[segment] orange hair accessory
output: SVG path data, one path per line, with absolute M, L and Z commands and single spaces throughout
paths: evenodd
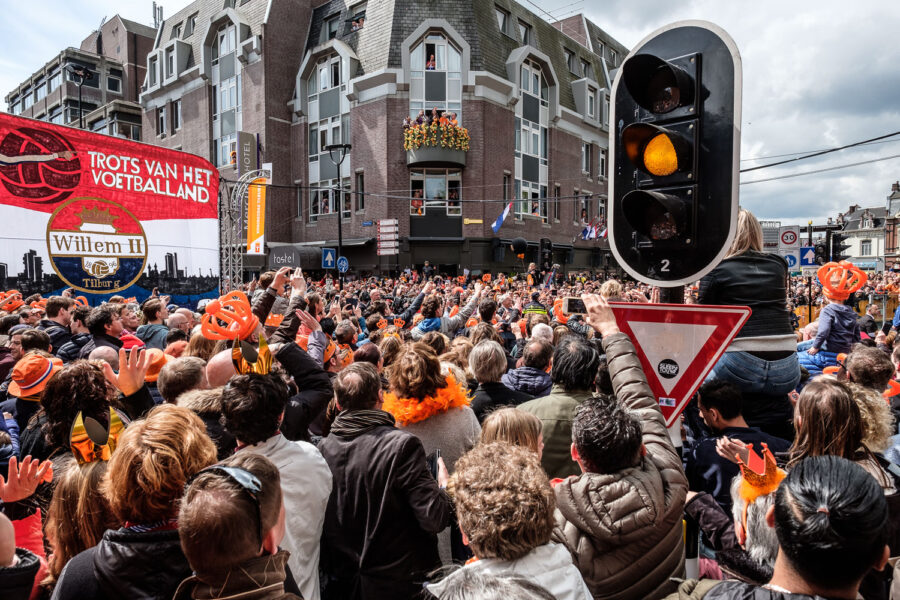
M 254 348 L 252 344 L 235 338 L 232 349 L 232 361 L 238 374 L 249 374 L 253 373 L 262 375 L 266 375 L 270 372 L 273 361 L 273 357 L 264 338 L 260 337 L 258 347 Z
M 338 346 L 331 340 L 329 340 L 323 354 L 323 364 L 327 364 L 338 350 Z
M 78 304 L 82 306 L 89 306 L 89 304 L 85 296 L 78 296 L 74 299 L 76 304 Z
M 490 273 L 488 273 L 483 275 L 482 280 L 484 283 L 488 283 L 491 282 L 492 277 Z
M 452 308 L 449 315 L 451 317 L 453 317 L 457 315 L 459 311 L 459 306 L 457 305 Z
M 126 304 L 135 303 L 137 303 L 137 301 L 136 297 L 132 296 L 133 297 L 126 298 L 125 301 Z
M 748 460 L 746 464 L 738 455 L 738 461 L 742 476 L 742 480 L 739 492 L 741 497 L 748 505 L 761 496 L 767 495 L 775 491 L 786 475 L 785 471 L 778 467 L 773 456 L 766 443 L 762 443 L 763 455 L 758 455 L 753 449 L 753 444 L 748 444 Z
M 109 412 L 109 427 L 105 427 L 91 417 L 84 418 L 80 410 L 78 413 L 70 431 L 70 448 L 79 465 L 100 461 L 108 461 L 116 448 L 119 437 L 124 429 L 126 424 L 115 410 L 110 407 Z
M 24 306 L 24 302 L 21 298 L 10 302 L 4 306 L 4 310 L 13 311 L 23 306 Z M 4 300 L 13 296 L 17 294 L 21 295 L 18 290 L 9 290 L 9 291 L 0 295 L 0 299 Z
M 395 318 L 397 319 L 394 319 L 393 324 L 396 328 L 402 329 L 404 328 L 406 324 L 404 320 L 399 318 Z
M 889 380 L 887 389 L 883 393 L 883 398 L 888 399 L 899 394 L 900 394 L 900 382 L 893 380 Z
M 248 299 L 245 293 L 240 291 L 232 291 L 216 300 L 213 300 L 207 304 L 201 323 L 201 333 L 205 338 L 219 340 L 235 340 L 249 337 L 256 329 L 259 324 L 258 318 L 254 316 Z
M 276 327 L 280 326 L 284 319 L 284 315 L 276 313 L 270 313 L 265 322 L 266 327 Z
M 820 267 L 817 272 L 818 278 L 822 285 L 825 295 L 829 298 L 835 300 L 846 300 L 850 295 L 863 287 L 868 279 L 866 273 L 848 261 L 842 261 L 838 263 L 830 262 Z
M 557 298 L 554 302 L 552 309 L 555 319 L 560 323 L 564 325 L 568 323 L 568 316 L 564 314 L 562 310 L 563 302 L 563 298 Z
M 384 317 L 377 322 L 377 329 L 382 330 L 380 329 L 384 329 L 388 326 L 388 322 Z
M 37 309 L 46 310 L 47 300 L 47 299 L 42 298 L 42 299 L 30 303 L 30 307 L 34 309 L 36 308 Z
M 472 317 L 467 320 L 465 327 L 470 328 L 474 327 L 478 325 L 479 321 L 476 317 Z
M 458 287 L 454 287 L 451 293 L 455 295 L 456 294 L 460 294 L 460 295 L 464 293 L 464 289 L 462 287 L 456 286 Z
M 823 374 L 832 375 L 838 373 L 843 366 L 845 360 L 848 355 L 845 353 L 839 353 L 836 358 L 838 365 L 834 365 L 823 368 Z
M 457 277 L 457 281 L 461 284 L 465 284 L 466 279 L 467 278 L 463 275 Z

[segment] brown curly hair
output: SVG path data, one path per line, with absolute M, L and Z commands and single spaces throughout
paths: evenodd
M 208 436 L 204 422 L 189 409 L 169 404 L 162 404 L 152 409 L 145 418 L 132 422 L 120 437 L 118 445 L 109 462 L 109 466 L 100 488 L 109 502 L 112 512 L 120 522 L 149 523 L 170 519 L 177 515 L 185 484 L 194 474 L 217 461 L 216 447 Z
M 447 386 L 447 382 L 441 371 L 440 361 L 430 346 L 420 342 L 405 346 L 393 362 L 388 373 L 389 384 L 392 392 L 401 398 L 414 398 L 420 400 L 430 396 L 434 396 L 437 390 Z
M 116 399 L 118 390 L 107 380 L 99 366 L 85 360 L 78 360 L 65 366 L 50 378 L 41 396 L 41 409 L 29 423 L 29 427 L 36 426 L 43 414 L 47 420 L 40 426 L 49 449 L 68 448 L 70 431 L 77 414 L 81 411 L 97 420 L 104 425 L 108 424 L 109 407 Z
M 486 339 L 497 342 L 499 344 L 503 345 L 503 340 L 492 324 L 482 322 L 475 326 L 470 336 L 473 346 Z
M 537 547 L 549 543 L 553 527 L 553 514 L 555 507 L 555 496 L 548 479 L 535 452 L 526 448 L 499 442 L 478 445 L 457 461 L 448 489 L 455 502 L 460 528 L 468 538 L 470 547 L 479 559 L 496 558 L 515 560 L 524 556 Z
M 446 336 L 439 332 L 435 331 L 427 332 L 421 339 L 420 342 L 429 346 L 434 352 L 438 356 L 442 354 L 446 351 L 448 342 Z
M 433 318 L 438 316 L 438 310 L 443 306 L 443 299 L 438 295 L 433 294 L 426 297 L 423 301 L 421 307 L 421 312 L 424 318 Z
M 379 346 L 383 360 L 383 368 L 386 369 L 393 363 L 400 354 L 404 346 L 403 342 L 397 338 L 392 336 L 384 338 L 380 341 Z

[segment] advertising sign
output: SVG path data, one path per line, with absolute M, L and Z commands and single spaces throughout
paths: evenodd
M 265 253 L 265 239 L 266 185 L 269 181 L 265 178 L 255 178 L 248 187 L 247 254 L 261 255 Z
M 179 304 L 193 304 L 201 298 L 216 296 L 219 275 L 218 244 L 218 175 L 212 164 L 200 157 L 136 142 L 0 113 L 0 254 L 0 288 L 50 295 L 70 287 L 94 305 L 114 294 L 145 299 L 155 287 Z

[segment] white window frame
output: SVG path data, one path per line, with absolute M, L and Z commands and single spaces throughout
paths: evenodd
M 167 132 L 166 127 L 166 106 L 164 105 L 157 108 L 156 111 L 156 115 L 157 137 L 165 137 Z
M 430 169 L 414 169 L 410 171 L 410 199 L 409 212 L 410 216 L 424 216 L 436 213 L 448 216 L 462 216 L 462 169 Z M 429 198 L 427 194 L 428 187 L 427 182 L 430 178 L 436 180 L 443 177 L 443 188 L 446 193 L 446 198 Z M 416 182 L 421 182 L 422 198 L 422 207 L 415 208 L 412 201 L 415 193 Z M 451 186 L 451 182 L 457 182 L 456 189 L 458 196 L 455 200 L 450 200 Z
M 860 257 L 867 257 L 872 255 L 872 239 L 864 239 L 860 241 Z
M 165 50 L 165 79 L 168 79 L 176 75 L 175 70 L 175 51 L 174 47 L 170 47 Z
M 500 7 L 495 5 L 496 16 L 499 28 L 502 33 L 509 36 L 509 31 L 510 13 L 504 9 Z
M 148 83 L 150 87 L 155 87 L 158 83 L 158 66 L 159 62 L 158 57 L 154 55 L 149 58 L 148 65 L 148 70 L 149 74 Z
M 122 93 L 122 78 L 120 77 L 109 74 L 107 74 L 106 89 L 110 92 L 120 94 Z M 119 89 L 112 89 L 110 86 L 110 81 L 116 81 Z
M 603 148 L 600 148 L 598 154 L 598 179 L 603 180 L 607 179 L 607 149 Z
M 515 156 L 518 160 L 523 154 L 537 158 L 541 167 L 549 166 L 549 123 L 533 123 L 522 116 L 520 107 L 525 103 L 521 101 L 517 103 Z M 514 217 L 520 221 L 527 216 L 541 219 L 544 224 L 549 222 L 547 191 L 548 183 L 544 177 L 538 182 L 528 182 L 518 176 L 514 178 Z M 537 98 L 541 106 L 540 111 L 542 115 L 549 106 L 549 89 L 540 64 L 526 58 L 520 68 L 519 96 L 527 94 Z M 537 200 L 537 212 L 534 204 Z
M 519 37 L 518 38 L 522 45 L 531 45 L 533 36 L 533 29 L 532 25 L 521 19 L 518 19 L 517 24 L 518 25 Z
M 182 102 L 181 98 L 176 100 L 172 101 L 172 121 L 173 131 L 179 131 L 181 128 L 183 123 L 182 118 Z
M 462 125 L 462 95 L 463 83 L 461 78 L 462 68 L 462 50 L 441 30 L 432 30 L 410 49 L 410 76 L 409 113 L 412 118 L 416 118 L 420 110 L 424 110 L 426 115 L 430 115 L 432 108 L 436 108 L 439 114 L 446 112 L 456 113 L 458 125 Z M 426 87 L 427 83 L 426 72 L 441 72 L 446 74 L 445 83 L 445 98 L 443 102 L 430 100 L 426 101 L 427 95 Z M 435 69 L 426 70 L 428 59 L 426 49 L 428 45 L 435 45 Z M 450 94 L 452 81 L 459 94 Z
M 582 172 L 589 177 L 591 176 L 591 171 L 593 160 L 592 153 L 593 155 L 593 145 L 589 142 L 582 141 L 581 148 L 581 156 L 582 158 L 581 162 Z

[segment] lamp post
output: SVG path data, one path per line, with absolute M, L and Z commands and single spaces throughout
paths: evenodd
M 352 148 L 352 144 L 332 144 L 325 147 L 328 152 L 331 160 L 337 169 L 337 178 L 338 184 L 334 189 L 334 193 L 337 194 L 338 206 L 338 259 L 343 256 L 342 245 L 342 231 L 343 201 L 342 186 L 340 185 L 341 177 L 341 165 L 345 158 Z M 339 291 L 342 291 L 343 285 L 343 274 L 338 268 Z
M 87 68 L 82 66 L 68 64 L 65 69 L 80 79 L 77 84 L 78 88 L 78 97 L 79 119 L 79 128 L 84 129 L 82 98 L 82 89 L 84 82 L 93 78 L 93 73 Z

